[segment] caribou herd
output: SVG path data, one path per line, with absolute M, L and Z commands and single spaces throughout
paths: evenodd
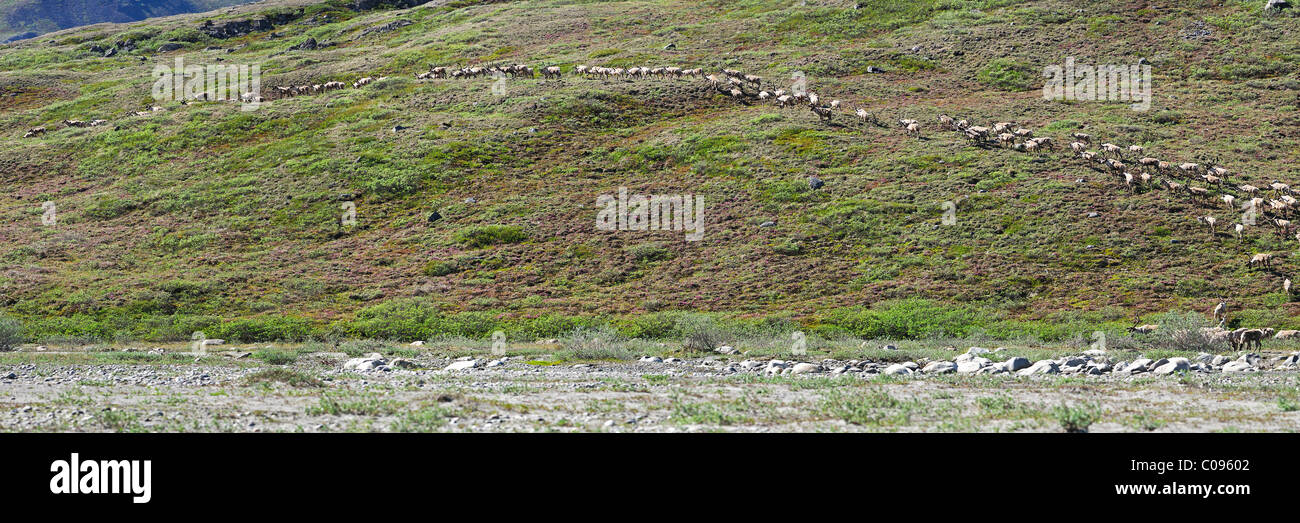
M 1152 190 L 1165 190 L 1170 197 L 1181 198 L 1193 205 L 1209 209 L 1222 205 L 1230 212 L 1242 211 L 1247 218 L 1234 225 L 1231 233 L 1239 242 L 1257 217 L 1283 237 L 1290 235 L 1300 210 L 1300 203 L 1290 185 L 1277 180 L 1256 185 L 1241 180 L 1237 185 L 1230 184 L 1230 170 L 1212 163 L 1174 163 L 1148 155 L 1143 146 L 1102 143 L 1092 149 L 1093 136 L 1075 131 L 1069 138 L 1071 155 L 1097 170 L 1108 173 L 1126 190 L 1134 193 Z M 769 103 L 778 108 L 806 107 L 823 122 L 831 122 L 838 111 L 845 111 L 858 121 L 883 126 L 872 112 L 861 106 L 852 106 L 837 99 L 827 99 L 812 91 L 765 87 L 763 78 L 734 69 L 724 69 L 719 73 L 706 73 L 704 69 L 673 66 L 653 67 L 613 67 L 577 65 L 571 73 L 580 78 L 639 80 L 653 78 L 703 81 L 711 90 L 745 103 Z M 1008 122 L 997 122 L 984 127 L 942 113 L 938 118 L 938 128 L 958 133 L 974 146 L 1037 153 L 1059 149 L 1051 137 L 1035 136 L 1034 130 Z M 414 75 L 416 80 L 489 78 L 535 78 L 538 74 L 545 80 L 562 80 L 563 73 L 559 66 L 532 67 L 514 64 L 460 67 L 430 66 L 429 71 Z M 273 86 L 260 93 L 247 93 L 240 98 L 245 102 L 259 102 L 346 89 L 349 84 L 339 81 L 330 81 L 318 84 Z M 922 138 L 923 125 L 915 119 L 899 118 L 898 125 L 908 136 Z M 1255 253 L 1246 264 L 1251 268 L 1272 269 L 1272 253 Z M 1198 222 L 1208 228 L 1212 238 L 1218 236 L 1220 219 L 1211 214 L 1197 217 Z M 93 127 L 109 123 L 105 120 L 63 120 L 65 127 Z M 382 77 L 361 77 L 350 85 L 354 90 L 388 78 Z M 48 128 L 41 126 L 27 130 L 23 138 L 37 137 L 46 133 Z M 149 110 L 130 113 L 139 117 L 163 109 L 152 105 Z M 1284 286 L 1289 294 L 1291 280 L 1287 278 Z M 207 100 L 207 94 L 200 94 L 197 100 Z M 1300 242 L 1300 231 L 1294 237 Z

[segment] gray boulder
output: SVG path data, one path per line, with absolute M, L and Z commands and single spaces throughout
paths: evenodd
M 930 374 L 942 374 L 954 372 L 959 368 L 958 364 L 952 362 L 942 361 L 935 361 L 928 364 L 921 369 L 923 373 Z
M 1056 362 L 1052 360 L 1040 360 L 1032 365 L 1017 372 L 1018 375 L 1025 376 L 1039 374 L 1056 374 L 1060 372 L 1060 369 Z
M 1168 375 L 1177 372 L 1190 370 L 1190 363 L 1187 358 L 1177 357 L 1172 359 L 1164 360 L 1163 364 L 1156 366 L 1152 372 L 1158 375 Z
M 1001 366 L 1007 371 L 1014 372 L 1031 366 L 1030 362 L 1027 358 L 1021 357 L 1013 357 L 1001 363 Z

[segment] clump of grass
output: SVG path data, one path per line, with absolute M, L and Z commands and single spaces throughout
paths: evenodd
M 518 226 L 490 225 L 488 226 L 474 226 L 458 232 L 455 236 L 455 241 L 468 248 L 479 248 L 496 245 L 518 243 L 527 239 L 527 235 Z
M 991 61 L 976 74 L 978 80 L 995 88 L 1006 91 L 1025 91 L 1034 87 L 1035 75 L 1029 65 L 1003 58 L 999 58 Z
M 1156 418 L 1146 413 L 1142 413 L 1132 417 L 1131 421 L 1131 425 L 1146 431 L 1151 431 L 1159 429 L 1166 425 L 1165 421 Z
M 330 395 L 321 396 L 318 405 L 306 408 L 307 415 L 343 415 L 376 416 L 392 415 L 400 411 L 402 406 L 397 400 L 365 397 L 359 398 L 342 398 Z
M 667 259 L 671 257 L 671 253 L 666 246 L 658 242 L 650 242 L 632 246 L 624 249 L 636 262 L 653 262 Z
M 834 389 L 824 396 L 821 409 L 826 415 L 857 425 L 894 425 L 907 423 L 913 414 L 922 406 L 915 400 L 900 400 L 883 391 L 874 391 L 863 394 L 853 394 Z
M 293 363 L 297 360 L 298 354 L 293 351 L 288 351 L 269 349 L 265 349 L 254 352 L 253 357 L 261 360 L 269 364 L 276 365 L 287 365 Z
M 314 377 L 302 372 L 283 369 L 269 369 L 252 374 L 246 377 L 245 381 L 250 384 L 259 383 L 283 383 L 293 387 L 319 387 L 324 386 L 322 382 Z
M 435 406 L 423 408 L 402 414 L 392 426 L 392 430 L 396 432 L 433 432 L 447 425 L 452 413 L 449 409 Z
M 562 340 L 562 345 L 566 348 L 556 355 L 563 360 L 608 359 L 624 360 L 631 359 L 634 355 L 622 341 L 618 333 L 611 327 L 605 326 L 597 327 L 581 327 L 576 329 Z
M 1282 412 L 1291 412 L 1300 410 L 1300 403 L 1293 397 L 1288 397 L 1284 396 L 1277 399 L 1277 405 Z
M 1091 425 L 1097 421 L 1100 417 L 1100 410 L 1096 405 L 1090 404 L 1079 406 L 1067 406 L 1062 404 L 1053 409 L 1054 414 L 1063 429 L 1068 433 L 1086 433 Z

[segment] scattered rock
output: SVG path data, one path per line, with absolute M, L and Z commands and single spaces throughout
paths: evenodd
M 476 360 L 464 360 L 460 361 L 457 361 L 450 364 L 443 369 L 445 371 L 459 371 L 468 370 L 477 367 L 478 363 Z
M 1041 360 L 1032 364 L 1032 365 L 1017 372 L 1017 375 L 1025 376 L 1039 374 L 1055 374 L 1060 373 L 1060 369 L 1056 362 L 1052 360 Z
M 1013 357 L 1000 364 L 1003 369 L 1010 372 L 1018 371 L 1022 369 L 1030 367 L 1031 365 L 1030 361 L 1026 358 L 1022 357 Z
M 922 368 L 922 372 L 929 374 L 942 374 L 956 372 L 959 366 L 956 363 L 944 361 L 934 361 Z
M 798 363 L 793 366 L 792 371 L 793 374 L 801 374 L 822 372 L 821 366 L 809 363 Z
M 1132 374 L 1141 372 L 1145 372 L 1151 368 L 1154 362 L 1152 360 L 1145 358 L 1140 358 L 1135 360 L 1125 368 L 1125 372 Z
M 413 24 L 411 21 L 404 19 L 399 19 L 388 23 L 368 28 L 364 30 L 360 33 L 359 37 L 363 37 L 375 34 L 380 34 L 392 31 L 399 28 Z
M 344 363 L 343 368 L 347 370 L 352 370 L 365 371 L 377 369 L 386 365 L 387 361 L 379 353 L 370 353 L 363 357 L 350 359 Z
M 913 372 L 913 370 L 901 364 L 894 364 L 886 368 L 883 374 L 888 375 L 911 375 Z
M 1187 358 L 1177 357 L 1166 360 L 1162 360 L 1164 363 L 1155 367 L 1152 373 L 1159 375 L 1168 375 L 1177 372 L 1190 370 L 1190 363 Z
M 1256 368 L 1245 361 L 1241 360 L 1235 360 L 1229 362 L 1222 366 L 1222 372 L 1248 372 L 1257 370 Z

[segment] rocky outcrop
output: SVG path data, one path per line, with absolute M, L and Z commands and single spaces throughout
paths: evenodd
M 422 5 L 432 0 L 356 0 L 351 9 L 357 11 L 362 11 L 385 7 L 402 8 L 408 8 Z
M 269 14 L 261 18 L 230 21 L 218 24 L 211 20 L 207 20 L 199 27 L 200 31 L 214 38 L 224 39 L 244 36 L 253 32 L 268 31 L 279 25 L 288 23 L 301 17 L 303 13 L 300 11 L 292 13 Z

